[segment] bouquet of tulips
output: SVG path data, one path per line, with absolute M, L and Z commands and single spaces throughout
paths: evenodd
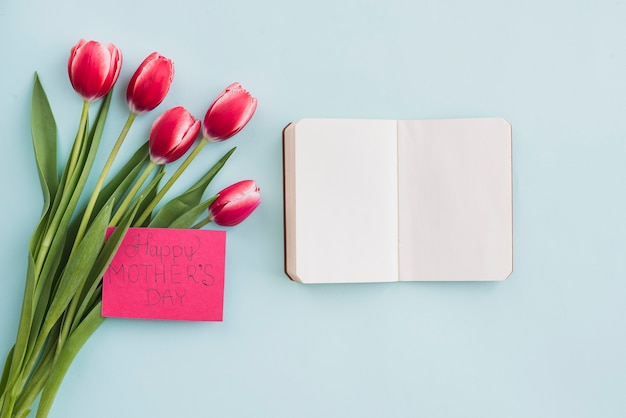
M 129 227 L 200 228 L 211 222 L 225 226 L 233 226 L 244 220 L 260 203 L 259 189 L 253 180 L 240 181 L 207 198 L 203 197 L 209 184 L 231 155 L 235 148 L 228 152 L 185 192 L 166 201 L 166 193 L 208 142 L 227 140 L 241 130 L 253 115 L 258 101 L 237 83 L 231 85 L 210 105 L 202 123 L 182 107 L 175 107 L 164 112 L 154 121 L 147 140 L 121 167 L 115 175 L 109 175 L 110 169 L 136 117 L 154 109 L 163 101 L 173 80 L 174 68 L 171 60 L 154 52 L 143 61 L 130 80 L 126 94 L 129 116 L 110 152 L 89 198 L 84 206 L 80 203 L 99 148 L 114 86 L 121 71 L 122 54 L 114 45 L 82 40 L 71 49 L 68 65 L 69 78 L 73 88 L 84 101 L 78 129 L 65 165 L 60 171 L 57 162 L 57 131 L 52 111 L 37 74 L 34 81 L 31 112 L 32 141 L 43 195 L 42 216 L 29 242 L 27 271 L 24 296 L 16 340 L 6 359 L 0 381 L 0 418 L 26 417 L 36 399 L 41 394 L 36 417 L 47 416 L 63 378 L 76 354 L 104 319 L 101 315 L 102 276 Z M 165 173 L 167 164 L 186 155 L 186 158 L 172 174 Z M 91 122 L 89 117 L 91 105 L 101 102 Z M 116 227 L 111 235 L 105 240 L 108 227 Z

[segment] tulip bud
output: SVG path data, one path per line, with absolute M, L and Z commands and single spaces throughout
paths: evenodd
M 220 192 L 218 197 L 208 208 L 210 220 L 221 226 L 233 226 L 239 224 L 244 220 L 257 208 L 261 201 L 260 190 L 253 180 L 245 180 L 234 184 L 224 189 Z
M 233 83 L 227 87 L 208 109 L 204 118 L 203 134 L 206 139 L 210 141 L 222 141 L 231 137 L 237 133 L 246 125 L 253 115 L 257 105 L 257 99 L 255 98 L 238 83 Z
M 131 112 L 138 114 L 153 110 L 156 107 L 163 101 L 168 92 L 174 76 L 174 66 L 171 60 L 153 51 L 140 65 L 130 80 L 127 90 L 127 101 Z
M 70 56 L 68 62 L 68 70 L 70 81 L 74 89 L 84 100 L 89 102 L 98 100 L 104 96 L 110 91 L 117 80 L 120 73 L 122 62 L 122 55 L 119 49 L 112 44 L 105 45 L 95 41 L 88 41 L 81 39 L 71 50 Z
M 180 106 L 168 110 L 155 120 L 150 131 L 149 141 L 150 157 L 152 162 L 156 164 L 165 164 L 176 160 L 186 153 L 195 141 L 200 130 L 200 121 L 195 119 L 187 110 Z

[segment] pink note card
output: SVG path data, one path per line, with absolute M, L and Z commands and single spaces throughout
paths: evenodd
M 103 278 L 102 315 L 108 317 L 201 321 L 222 321 L 223 306 L 225 246 L 225 231 L 169 229 L 157 228 L 130 228 L 127 233 Z

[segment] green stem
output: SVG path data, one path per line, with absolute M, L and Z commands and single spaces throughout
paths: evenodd
M 207 217 L 197 223 L 190 228 L 192 229 L 198 229 L 212 222 L 212 220 L 210 216 L 207 216 Z
M 156 165 L 154 162 L 150 161 L 133 186 L 129 192 L 111 220 L 109 224 L 111 226 L 116 226 L 119 221 L 128 207 L 130 203 L 136 195 L 147 178 Z
M 141 225 L 145 221 L 152 211 L 180 176 L 208 142 L 207 138 L 203 138 L 178 168 L 150 203 L 139 217 L 136 224 Z
M 107 175 L 122 144 L 136 117 L 135 113 L 131 112 L 104 166 L 87 206 L 76 236 L 75 243 L 78 244 L 84 235 L 86 229 L 94 207 Z

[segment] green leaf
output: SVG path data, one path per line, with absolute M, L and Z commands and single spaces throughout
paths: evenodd
M 147 142 L 140 146 L 134 154 L 118 172 L 105 186 L 98 195 L 92 214 L 92 219 L 102 208 L 108 202 L 120 202 L 126 193 L 149 159 L 148 144 Z M 85 211 L 84 207 L 71 223 L 68 229 L 68 236 L 75 237 L 77 232 Z M 71 245 L 68 245 L 67 251 L 71 250 Z M 115 204 L 112 209 L 115 209 Z
M 36 286 L 37 281 L 34 257 L 38 244 L 45 233 L 50 216 L 50 202 L 56 195 L 58 187 L 57 144 L 57 128 L 50 105 L 37 73 L 35 73 L 31 105 L 31 133 L 35 159 L 44 201 L 41 218 L 29 241 L 29 248 L 28 267 L 18 331 L 15 344 L 11 351 L 10 362 L 5 364 L 1 385 L 3 393 L 6 387 L 14 384 L 21 376 L 21 368 L 28 353 L 31 340 L 34 311 L 37 307 Z
M 85 147 L 80 147 L 80 160 L 82 166 L 70 180 L 70 189 L 65 188 L 61 194 L 57 187 L 52 213 L 42 218 L 46 226 L 42 228 L 43 222 L 36 229 L 29 246 L 34 252 L 29 254 L 29 266 L 20 323 L 7 386 L 12 387 L 17 382 L 26 379 L 40 357 L 40 351 L 55 322 L 48 311 L 49 323 L 41 327 L 41 313 L 46 310 L 50 289 L 54 288 L 55 272 L 59 264 L 65 240 L 66 229 L 87 177 L 89 173 L 85 166 L 89 166 L 93 161 L 110 101 L 110 94 L 102 105 L 94 128 Z M 56 180 L 56 144 L 53 150 L 48 149 L 42 140 L 45 127 L 51 125 L 45 121 L 49 119 L 49 107 L 42 92 L 38 89 L 39 85 L 37 81 L 33 101 L 33 139 L 38 167 L 47 186 L 50 181 L 51 166 L 54 165 L 54 176 Z M 49 158 L 41 156 L 47 152 L 54 153 L 55 164 L 50 164 Z M 84 136 L 87 130 L 86 125 L 85 130 L 77 135 Z M 60 316 L 63 309 L 57 308 Z M 81 187 L 74 188 L 77 184 Z
M 57 127 L 48 100 L 37 73 L 35 73 L 31 105 L 31 134 L 35 158 L 43 196 L 42 216 L 29 241 L 29 250 L 36 255 L 36 247 L 45 232 L 48 223 L 51 201 L 55 199 L 58 189 L 57 134 Z
M 58 288 L 51 302 L 43 325 L 41 330 L 48 331 L 61 316 L 69 304 L 72 298 L 86 281 L 94 263 L 104 245 L 107 226 L 111 215 L 111 205 L 106 205 L 100 212 L 88 229 L 83 239 L 78 245 L 69 258 L 59 282 Z
M 81 124 L 83 121 L 83 115 L 86 119 L 84 125 L 79 124 L 79 129 L 73 142 L 71 150 L 63 167 L 63 171 L 57 192 L 51 210 L 52 215 L 46 233 L 52 228 L 55 232 L 60 218 L 60 214 L 64 213 L 67 206 L 68 202 L 74 191 L 80 170 L 76 170 L 77 161 L 73 161 L 75 152 L 84 155 L 84 151 L 86 147 L 85 142 L 87 135 L 89 122 L 88 121 L 88 105 L 84 104 L 81 115 Z M 84 128 L 81 131 L 81 126 Z M 48 238 L 47 235 L 44 240 Z
M 35 73 L 31 107 L 31 129 L 35 158 L 38 170 L 44 201 L 44 208 L 47 210 L 51 198 L 54 198 L 58 185 L 57 140 L 57 129 L 53 114 L 46 95 L 38 77 L 37 73 Z
M 223 167 L 232 154 L 236 151 L 236 147 L 233 147 L 199 180 L 184 193 L 175 199 L 177 199 L 189 205 L 194 205 L 199 203 L 205 190 L 213 179 Z
M 149 159 L 148 142 L 144 142 L 127 162 L 105 186 L 100 193 L 97 200 L 94 209 L 95 212 L 99 211 L 103 205 L 113 196 L 116 202 L 121 202 L 125 193 L 130 187 L 148 161 Z
M 47 417 L 64 377 L 72 362 L 82 347 L 89 338 L 105 320 L 101 315 L 101 303 L 98 303 L 89 313 L 81 323 L 71 335 L 61 351 L 58 358 L 51 371 L 41 396 L 37 411 L 36 418 L 43 418 Z
M 189 229 L 194 225 L 196 220 L 204 213 L 206 213 L 210 204 L 217 199 L 218 196 L 216 195 L 192 208 L 186 210 L 182 212 L 179 217 L 174 220 L 171 224 L 166 227 L 170 228 Z
M 72 219 L 93 165 L 108 113 L 112 92 L 105 96 L 91 131 L 80 154 L 79 161 L 77 168 L 69 183 L 69 190 L 64 190 L 64 196 L 57 209 L 58 213 L 54 214 L 55 218 L 49 227 L 47 234 L 51 234 L 51 241 L 45 263 L 52 263 L 50 267 L 42 266 L 42 271 L 47 269 L 51 272 L 55 270 L 54 264 L 59 263 L 59 259 L 66 259 L 75 243 L 74 239 L 76 230 L 70 235 L 65 235 L 70 231 L 68 227 Z M 51 277 L 49 274 L 42 277 Z
M 52 370 L 42 394 L 37 413 L 37 417 L 46 417 L 51 407 L 57 392 L 67 371 L 76 355 L 87 340 L 104 320 L 100 315 L 101 307 L 101 301 L 83 318 L 83 314 L 93 299 L 94 292 L 101 288 L 101 284 L 104 273 L 118 249 L 143 198 L 141 195 L 134 204 L 131 210 L 121 219 L 120 223 L 102 246 L 96 258 L 88 263 L 82 264 L 82 272 L 89 271 L 85 280 L 76 280 L 80 282 L 73 294 L 81 288 L 89 290 L 81 293 L 82 302 L 76 314 L 72 328 L 72 332 L 67 342 L 63 347 L 56 363 Z M 112 202 L 109 202 L 97 217 L 78 248 L 80 252 L 83 245 L 97 246 L 97 242 L 91 243 L 92 228 L 98 224 L 101 217 L 105 212 L 107 223 L 110 216 Z M 64 289 L 60 285 L 59 294 Z M 69 299 L 64 305 L 69 305 Z M 106 231 L 106 224 L 102 231 Z
M 149 222 L 148 226 L 155 228 L 165 228 L 169 226 L 177 217 L 181 213 L 185 211 L 189 207 L 184 202 L 174 199 L 165 205 L 159 210 L 154 218 Z
M 30 411 L 31 406 L 43 388 L 49 375 L 55 356 L 55 352 L 56 344 L 49 341 L 41 358 L 38 362 L 35 370 L 32 375 L 29 376 L 29 380 L 17 399 L 14 410 L 17 416 L 27 416 Z M 56 343 L 56 338 L 51 339 Z
M 27 357 L 39 355 L 32 350 L 38 350 L 41 343 L 33 342 L 40 339 L 39 333 L 45 327 L 49 330 L 53 323 L 42 325 L 44 315 L 49 316 L 47 309 L 51 297 L 55 298 L 63 272 L 57 270 L 62 260 L 67 260 L 74 240 L 74 235 L 68 236 L 68 226 L 71 220 L 94 161 L 103 130 L 111 100 L 112 93 L 108 93 L 104 98 L 91 131 L 86 139 L 85 145 L 81 150 L 77 168 L 69 183 L 69 188 L 63 189 L 63 195 L 54 209 L 58 210 L 46 233 L 51 235 L 46 257 L 35 285 L 35 293 L 36 307 L 30 332 L 31 336 Z
M 51 295 L 52 295 L 58 284 L 58 280 L 62 271 L 59 267 L 62 261 L 68 259 L 63 254 L 63 248 L 65 244 L 67 235 L 67 231 L 61 229 L 53 238 L 48 254 L 41 271 L 39 274 L 40 278 L 34 290 L 34 310 L 30 327 L 30 335 L 28 344 L 29 349 L 27 356 L 31 355 L 33 349 L 47 311 Z
M 142 213 L 148 206 L 152 200 L 157 195 L 159 183 L 165 174 L 165 170 L 163 165 L 160 165 L 157 170 L 153 178 L 150 183 L 146 186 L 142 192 L 143 197 L 138 207 L 137 213 Z M 148 226 L 149 218 L 140 225 L 133 223 L 133 226 L 137 227 Z M 134 219 L 133 222 L 136 222 Z
M 12 351 L 11 364 L 6 384 L 7 389 L 12 388 L 21 378 L 23 364 L 29 352 L 29 338 L 31 326 L 33 307 L 33 293 L 35 277 L 34 274 L 34 263 L 33 258 L 28 256 L 28 266 L 26 278 L 26 283 L 16 341 Z
M 30 409 L 26 409 L 28 410 L 24 411 L 24 413 L 15 418 L 27 418 L 31 411 Z
M 49 254 L 49 258 L 45 264 L 41 275 L 47 279 L 41 280 L 36 290 L 36 298 L 35 307 L 30 330 L 29 346 L 32 346 L 37 337 L 47 310 L 51 294 L 57 283 L 57 278 L 61 274 L 56 272 L 61 262 L 62 257 L 57 254 L 62 249 L 60 245 L 54 245 Z M 66 234 L 58 232 L 59 238 L 59 242 L 63 244 Z
M 73 245 L 75 235 L 64 237 L 64 233 L 68 230 L 68 226 L 74 214 L 77 204 L 80 199 L 84 186 L 89 176 L 104 127 L 111 99 L 111 92 L 105 96 L 92 129 L 81 150 L 76 169 L 62 192 L 61 198 L 54 201 L 52 218 L 47 226 L 45 235 L 38 245 L 38 254 L 36 254 L 36 266 L 40 272 L 46 268 L 42 261 L 53 264 L 58 263 L 58 257 L 66 257 L 69 250 L 65 244 Z M 42 276 L 48 279 L 50 275 Z M 63 185 L 66 173 L 64 172 Z M 50 267 L 48 271 L 54 271 Z
M 112 96 L 112 90 L 104 98 L 87 141 L 84 154 L 81 153 L 81 164 L 79 164 L 79 170 L 76 170 L 78 175 L 78 180 L 75 193 L 74 192 L 70 208 L 73 214 L 75 209 L 77 200 L 80 195 L 89 176 L 99 147 L 105 125 Z
M 199 204 L 206 189 L 212 180 L 225 164 L 237 147 L 230 150 L 199 180 L 185 192 L 167 203 L 160 209 L 150 223 L 149 227 L 168 227 L 180 217 L 182 213 L 193 209 Z
M 29 268 L 27 272 L 27 278 L 24 295 L 23 308 L 29 304 L 34 307 L 28 314 L 31 318 L 29 328 L 24 327 L 21 331 L 29 333 L 27 346 L 23 348 L 29 353 L 27 347 L 32 347 L 37 336 L 47 308 L 50 294 L 54 283 L 55 272 L 60 262 L 60 258 L 54 248 L 48 254 L 48 258 L 40 275 L 47 278 L 37 286 L 35 276 L 34 254 L 36 253 L 36 246 L 39 241 L 46 230 L 48 215 L 46 212 L 39 222 L 29 242 Z M 61 233 L 58 233 L 61 243 L 65 241 L 65 230 Z M 17 340 L 24 338 L 18 333 Z M 27 297 L 32 300 L 27 302 Z M 22 315 L 27 315 L 24 310 Z M 20 317 L 20 323 L 24 320 Z
M 0 380 L 0 394 L 4 393 L 7 384 L 10 367 L 14 350 L 14 345 L 10 350 L 5 361 L 1 379 Z
M 140 196 L 134 204 L 130 211 L 123 216 L 119 224 L 110 235 L 92 266 L 80 296 L 81 303 L 76 314 L 72 326 L 73 330 L 82 319 L 83 314 L 90 305 L 91 297 L 102 282 L 103 275 L 110 264 L 135 216 L 142 200 L 144 196 Z

